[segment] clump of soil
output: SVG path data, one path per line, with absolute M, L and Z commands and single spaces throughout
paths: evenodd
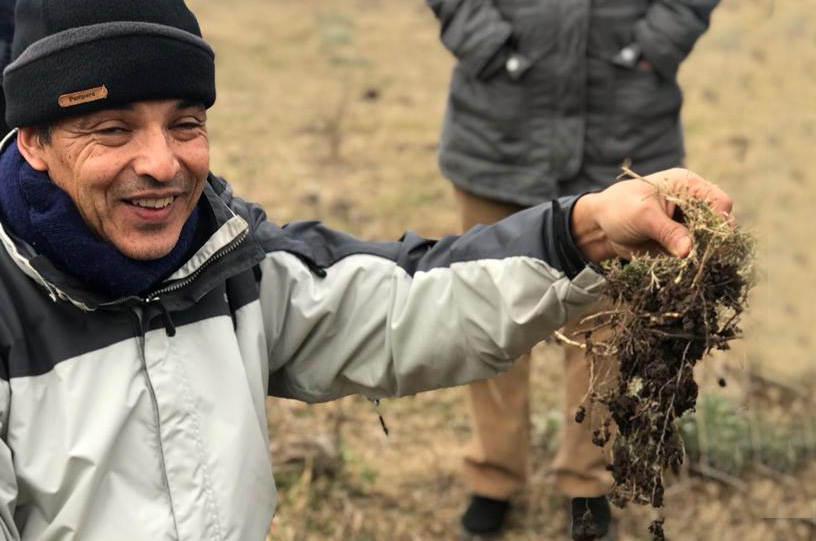
M 675 421 L 695 406 L 699 389 L 692 376 L 694 366 L 712 349 L 727 349 L 729 341 L 740 336 L 739 320 L 745 306 L 747 293 L 754 280 L 754 241 L 749 235 L 710 210 L 705 203 L 676 194 L 665 196 L 674 202 L 692 236 L 692 253 L 684 260 L 666 255 L 638 256 L 627 262 L 613 261 L 605 265 L 607 284 L 605 295 L 612 309 L 590 317 L 598 319 L 593 328 L 610 327 L 612 337 L 605 342 L 593 341 L 590 333 L 586 336 L 588 357 L 592 363 L 615 363 L 619 372 L 617 382 L 607 390 L 590 389 L 591 399 L 607 408 L 616 427 L 613 431 L 607 419 L 594 433 L 594 442 L 602 447 L 611 441 L 611 469 L 615 482 L 609 499 L 620 508 L 631 502 L 659 507 L 664 505 L 664 471 L 678 472 L 684 459 L 684 448 Z M 664 540 L 662 522 L 656 521 L 649 528 L 654 540 Z

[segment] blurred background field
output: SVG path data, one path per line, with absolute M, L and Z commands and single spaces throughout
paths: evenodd
M 669 539 L 816 540 L 816 354 L 816 280 L 812 279 L 816 260 L 816 177 L 810 162 L 816 152 L 816 4 L 811 0 L 723 0 L 710 28 L 680 72 L 686 98 L 683 119 L 687 137 L 688 166 L 725 187 L 735 198 L 738 220 L 757 234 L 762 272 L 745 323 L 745 338 L 728 353 L 706 360 L 699 376 L 704 388 L 698 415 L 683 424 L 691 467 L 671 483 L 666 500 L 666 532 Z M 231 180 L 238 193 L 264 204 L 273 222 L 318 218 L 367 239 L 395 239 L 407 228 L 432 237 L 456 232 L 457 219 L 449 184 L 437 172 L 435 152 L 452 60 L 438 41 L 438 25 L 421 0 L 243 0 L 239 3 L 188 0 L 217 54 L 219 100 L 210 114 L 213 171 Z M 313 408 L 281 400 L 269 401 L 271 447 L 279 472 L 281 504 L 270 539 L 281 540 L 411 541 L 458 538 L 458 518 L 467 497 L 458 475 L 459 457 L 470 432 L 463 392 L 452 389 L 384 403 L 380 407 L 392 434 L 385 438 L 373 406 L 359 397 Z M 516 511 L 507 541 L 565 539 L 565 513 L 547 478 L 547 464 L 555 449 L 561 418 L 561 365 L 557 350 L 545 345 L 536 350 L 531 485 Z M 623 540 L 646 539 L 650 512 L 641 508 L 619 511 Z

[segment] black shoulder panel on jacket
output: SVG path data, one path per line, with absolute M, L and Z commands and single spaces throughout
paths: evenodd
M 454 263 L 484 259 L 498 259 L 517 256 L 523 256 L 540 259 L 559 271 L 574 267 L 576 250 L 572 243 L 567 224 L 562 224 L 563 214 L 558 214 L 559 228 L 553 228 L 553 209 L 549 202 L 517 213 L 495 225 L 477 226 L 462 236 L 449 236 L 438 240 L 428 240 L 408 231 L 399 241 L 381 242 L 363 241 L 314 221 L 295 222 L 279 227 L 267 221 L 257 220 L 253 230 L 256 238 L 265 252 L 283 251 L 292 253 L 312 269 L 326 269 L 349 256 L 370 255 L 391 260 L 411 275 L 418 271 L 428 271 L 435 268 L 448 267 Z M 574 198 L 564 198 L 560 201 L 568 210 L 571 206 Z M 252 207 L 243 202 L 245 213 Z
M 3 378 L 10 378 L 40 375 L 50 371 L 56 363 L 115 343 L 135 336 L 136 332 L 126 312 L 83 312 L 68 302 L 52 300 L 45 289 L 22 273 L 4 250 L 0 250 L 0 302 L 3 308 L 0 318 L 0 336 L 6 373 Z

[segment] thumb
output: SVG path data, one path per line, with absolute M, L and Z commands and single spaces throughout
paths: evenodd
M 654 230 L 658 233 L 654 238 L 662 247 L 676 257 L 682 258 L 687 256 L 690 252 L 692 243 L 687 228 L 664 215 L 660 217 L 659 222 Z

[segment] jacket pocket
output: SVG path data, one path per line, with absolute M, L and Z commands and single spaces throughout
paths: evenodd
M 516 121 L 524 118 L 527 104 L 527 94 L 524 84 L 511 79 L 504 68 L 495 71 L 491 76 L 484 78 L 477 78 L 467 75 L 457 67 L 454 72 L 450 93 L 450 105 L 459 114 L 481 119 L 487 122 L 508 123 L 508 128 L 519 125 Z
M 527 156 L 529 145 L 528 131 L 529 127 L 527 119 L 530 115 L 528 93 L 524 83 L 517 83 L 503 70 L 485 80 L 473 78 L 458 69 L 454 72 L 442 143 L 442 153 L 450 151 L 486 163 L 511 165 L 523 163 Z
M 618 164 L 625 159 L 631 159 L 635 164 L 644 160 L 682 155 L 682 142 L 679 126 L 679 115 L 682 102 L 682 95 L 675 81 L 664 78 L 655 71 L 617 66 L 606 60 L 594 59 L 590 63 L 591 77 L 589 92 L 587 135 L 587 146 L 600 163 Z
M 528 164 L 530 160 L 529 114 L 527 92 L 522 84 L 518 84 L 505 73 L 500 73 L 485 81 L 475 80 L 457 69 L 454 73 L 439 151 L 440 164 L 448 176 L 461 184 L 467 184 L 477 178 L 487 178 L 494 179 L 507 176 L 509 171 Z

